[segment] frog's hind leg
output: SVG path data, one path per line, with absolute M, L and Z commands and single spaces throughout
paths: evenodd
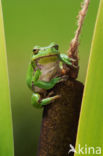
M 29 65 L 26 78 L 26 82 L 29 88 L 32 89 L 32 81 L 33 71 L 34 73 L 32 65 L 30 63 Z
M 41 106 L 42 106 L 52 103 L 53 101 L 61 97 L 59 96 L 61 95 L 54 95 L 56 96 L 46 98 L 40 101 L 42 102 L 40 102 Z
M 32 98 L 32 105 L 37 108 L 41 108 L 46 105 L 49 104 L 55 100 L 61 97 L 59 96 L 61 95 L 58 95 L 51 97 L 46 98 L 42 100 L 41 99 L 40 95 L 37 93 L 33 93 Z

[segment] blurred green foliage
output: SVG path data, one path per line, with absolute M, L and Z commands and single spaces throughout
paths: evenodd
M 13 135 L 12 122 L 11 111 L 10 94 L 9 86 L 8 75 L 7 58 L 6 52 L 5 39 L 4 29 L 3 18 L 2 9 L 1 0 L 0 1 L 0 156 L 14 156 L 14 150 Z
M 15 145 L 15 156 L 34 156 L 36 152 L 40 130 L 42 110 L 37 110 L 31 107 L 31 93 L 27 87 L 25 80 L 27 68 L 31 55 L 33 46 L 36 45 L 44 46 L 48 44 L 53 41 L 57 42 L 60 46 L 60 51 L 65 52 L 68 50 L 70 42 L 74 35 L 77 26 L 77 22 L 76 17 L 80 8 L 81 0 L 54 0 L 50 1 L 46 0 L 28 0 L 30 1 L 24 0 L 10 0 L 8 1 L 2 0 L 4 17 L 5 30 L 6 34 L 7 49 L 9 72 L 10 80 L 11 96 L 13 116 L 14 131 Z M 92 0 L 89 8 L 88 13 L 85 20 L 80 39 L 79 55 L 80 59 L 80 71 L 78 79 L 84 83 L 87 66 L 92 36 L 99 0 Z
M 103 19 L 103 0 L 101 0 L 100 3 L 100 7 L 99 7 L 97 19 L 94 33 L 92 43 L 90 58 L 88 69 L 87 77 L 86 80 L 86 84 L 84 92 L 83 100 L 79 125 L 77 139 L 77 144 L 76 148 L 78 151 L 78 146 L 85 147 L 86 144 L 87 148 L 87 153 L 89 154 L 84 154 L 85 155 L 89 155 L 93 156 L 93 155 L 97 156 L 98 155 L 103 156 L 103 117 L 102 119 L 103 113 Z M 90 152 L 89 153 L 88 147 L 94 147 L 94 150 L 90 150 Z M 79 155 L 80 156 L 84 155 L 81 153 Z M 76 153 L 75 156 L 79 156 Z M 85 150 L 82 152 L 86 153 Z

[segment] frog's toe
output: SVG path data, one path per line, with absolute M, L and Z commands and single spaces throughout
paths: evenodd
M 80 68 L 78 66 L 74 65 L 72 65 L 75 69 Z
M 62 96 L 60 95 L 56 95 L 53 97 L 51 97 L 53 101 L 54 100 L 58 99 Z
M 74 62 L 78 61 L 77 60 L 69 57 L 70 61 Z
M 63 82 L 68 80 L 69 78 L 69 76 L 67 75 L 63 75 L 61 78 L 60 82 Z

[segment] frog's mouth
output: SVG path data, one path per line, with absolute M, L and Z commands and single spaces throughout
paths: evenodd
M 54 57 L 58 57 L 58 54 L 50 54 L 52 55 L 42 56 L 36 59 L 37 60 L 44 58 Z
M 59 55 L 55 54 L 54 55 L 42 56 L 37 59 L 36 60 L 37 64 L 46 64 L 56 62 L 58 60 L 58 56 Z
M 58 57 L 58 54 L 54 54 L 52 55 L 42 56 L 36 59 L 36 61 L 46 58 L 57 57 Z

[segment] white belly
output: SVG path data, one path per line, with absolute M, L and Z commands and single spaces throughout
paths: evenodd
M 43 65 L 42 64 L 41 73 L 42 73 L 39 79 L 39 80 L 48 82 L 53 78 L 57 77 L 59 75 L 60 71 L 59 65 L 59 61 L 55 61 L 57 62 L 53 62 Z M 35 88 L 35 92 L 42 93 L 46 90 L 36 87 Z
M 47 82 L 51 80 L 52 78 L 57 76 L 60 70 L 59 65 L 59 61 L 55 61 L 57 62 L 52 62 L 48 64 L 43 65 L 41 71 L 42 75 L 41 73 L 40 80 L 47 81 Z

